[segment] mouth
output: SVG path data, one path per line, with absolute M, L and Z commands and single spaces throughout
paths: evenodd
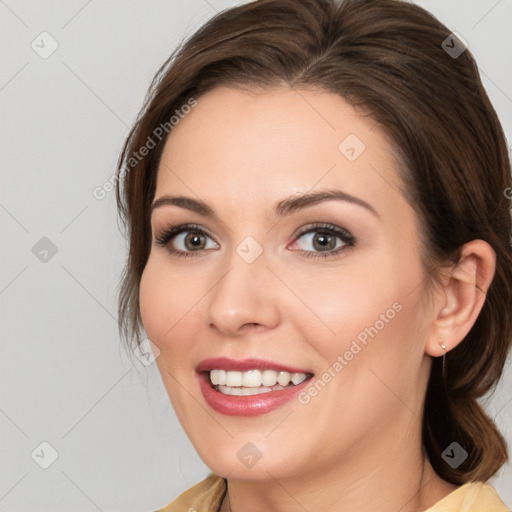
M 226 395 L 245 396 L 261 394 L 290 388 L 299 384 L 312 377 L 313 375 L 309 373 L 295 372 L 291 373 L 283 370 L 278 371 L 269 369 L 265 370 L 253 369 L 244 372 L 232 370 L 214 369 L 207 372 L 208 378 L 211 384 L 215 390 Z
M 238 416 L 253 416 L 269 412 L 289 401 L 302 389 L 306 386 L 314 374 L 310 371 L 256 359 L 236 360 L 224 358 L 215 358 L 201 362 L 196 368 L 202 393 L 207 403 L 215 410 L 223 414 Z

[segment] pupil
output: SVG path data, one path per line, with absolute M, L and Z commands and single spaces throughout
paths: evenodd
M 314 238 L 314 242 L 317 242 L 320 246 L 320 248 L 326 248 L 333 249 L 335 244 L 333 245 L 334 238 L 331 235 L 327 234 L 323 234 Z
M 202 236 L 203 235 L 195 233 L 197 234 L 192 234 L 188 236 L 186 241 L 191 243 L 192 247 L 197 248 L 201 245 L 201 238 Z

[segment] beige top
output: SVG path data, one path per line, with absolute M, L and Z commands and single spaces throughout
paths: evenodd
M 482 482 L 468 482 L 449 494 L 433 506 L 424 512 L 511 512 L 500 499 L 494 489 L 489 485 Z M 171 503 L 157 512 L 219 512 L 227 487 L 225 479 L 212 473 L 208 477 L 186 491 Z

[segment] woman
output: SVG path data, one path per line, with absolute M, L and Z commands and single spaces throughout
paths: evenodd
M 462 41 L 423 9 L 398 0 L 262 0 L 220 12 L 187 41 L 160 69 L 120 157 L 117 196 L 121 215 L 128 228 L 130 250 L 120 298 L 120 326 L 126 339 L 140 341 L 141 326 L 161 353 L 156 361 L 176 414 L 199 455 L 213 473 L 162 510 L 233 511 L 505 511 L 506 507 L 486 481 L 507 461 L 506 442 L 476 400 L 494 387 L 501 374 L 511 341 L 512 274 L 509 161 L 503 131 L 481 83 L 474 60 Z

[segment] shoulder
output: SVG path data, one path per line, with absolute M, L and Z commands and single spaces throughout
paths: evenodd
M 511 512 L 500 499 L 495 490 L 489 485 L 482 482 L 468 482 L 448 495 L 424 512 Z M 226 479 L 212 473 L 206 478 L 183 493 L 171 503 L 156 512 L 207 512 L 218 511 L 222 502 L 226 489 Z
M 482 482 L 468 482 L 449 494 L 425 512 L 511 512 L 501 500 L 495 490 L 489 485 Z
M 157 511 L 158 512 L 211 512 L 216 511 L 220 508 L 226 489 L 226 483 L 225 479 L 212 473 L 206 478 L 181 494 L 167 506 Z

